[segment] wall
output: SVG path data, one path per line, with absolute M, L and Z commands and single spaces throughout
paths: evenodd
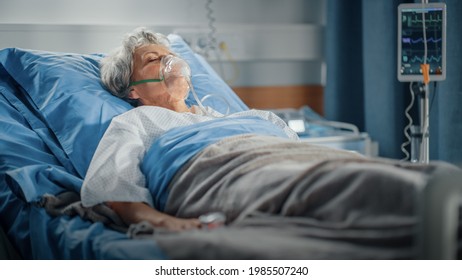
M 232 86 L 241 87 L 301 85 L 319 85 L 323 83 L 323 56 L 324 0 L 216 0 L 208 4 L 208 0 L 125 0 L 43 0 L 39 1 L 23 0 L 0 0 L 0 23 L 16 24 L 17 33 L 10 36 L 21 36 L 21 25 L 26 24 L 43 25 L 52 32 L 56 32 L 51 25 L 62 24 L 71 26 L 80 25 L 98 25 L 107 26 L 108 32 L 113 32 L 112 26 L 123 25 L 135 26 L 142 25 L 152 27 L 163 33 L 173 32 L 181 34 L 198 51 L 204 54 L 214 67 Z M 228 51 L 216 51 L 207 44 L 213 34 L 216 40 L 215 46 L 225 42 Z M 95 36 L 84 43 L 90 45 L 99 39 Z M 120 38 L 113 42 L 115 46 Z

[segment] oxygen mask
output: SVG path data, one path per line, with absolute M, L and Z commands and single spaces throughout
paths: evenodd
M 161 58 L 161 64 L 159 72 L 159 77 L 163 82 L 168 91 L 171 96 L 177 99 L 186 99 L 188 95 L 190 88 L 190 83 L 191 71 L 189 65 L 182 59 L 178 57 L 171 55 L 166 55 Z

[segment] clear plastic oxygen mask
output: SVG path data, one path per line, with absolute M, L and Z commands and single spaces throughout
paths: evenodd
M 161 58 L 161 66 L 159 72 L 160 79 L 163 80 L 169 94 L 175 98 L 179 98 L 186 99 L 190 89 L 200 109 L 205 115 L 207 112 L 198 96 L 195 91 L 191 81 L 191 70 L 188 64 L 182 59 L 178 57 L 172 55 L 168 55 Z
M 161 58 L 161 63 L 159 71 L 159 75 L 160 79 L 164 84 L 169 94 L 176 99 L 186 99 L 188 95 L 190 88 L 190 82 L 191 72 L 190 68 L 186 62 L 182 59 L 178 57 L 171 55 L 166 55 Z

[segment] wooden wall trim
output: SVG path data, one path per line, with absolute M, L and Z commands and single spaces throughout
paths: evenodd
M 245 104 L 251 108 L 260 109 L 298 108 L 307 105 L 319 114 L 323 115 L 323 86 L 319 85 L 305 85 L 301 86 L 272 86 L 250 87 L 233 87 L 233 89 L 239 97 L 243 100 Z

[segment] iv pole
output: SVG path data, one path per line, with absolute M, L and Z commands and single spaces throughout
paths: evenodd
M 424 81 L 424 88 L 421 93 L 422 95 L 420 99 L 420 120 L 421 128 L 420 126 L 421 131 L 420 136 L 421 134 L 421 140 L 419 150 L 419 163 L 429 163 L 429 88 L 428 81 L 426 84 Z
M 424 77 L 423 81 L 424 87 L 420 101 L 420 116 L 421 136 L 421 140 L 419 150 L 419 162 L 424 163 L 429 163 L 429 66 L 427 63 L 427 46 L 425 20 L 425 16 L 424 11 L 422 14 L 423 30 L 425 49 L 424 62 L 421 66 L 422 72 Z M 422 0 L 422 5 L 428 4 L 428 0 Z

